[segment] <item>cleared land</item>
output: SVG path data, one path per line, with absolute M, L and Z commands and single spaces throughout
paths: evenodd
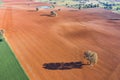
M 120 18 L 120 15 L 111 12 L 106 10 L 100 9 L 89 9 L 78 11 L 78 10 L 62 8 L 62 11 L 58 12 L 58 16 L 56 17 L 50 17 L 46 15 L 48 15 L 50 11 L 48 10 L 42 10 L 38 12 L 34 11 L 35 8 L 27 10 L 17 9 L 18 7 L 17 5 L 16 8 L 7 9 L 3 9 L 2 8 L 0 18 L 4 21 L 0 21 L 0 25 L 4 25 L 0 27 L 3 27 L 6 31 L 6 35 L 15 53 L 15 54 L 23 67 L 28 74 L 31 80 L 119 80 L 120 78 L 120 57 L 120 34 L 120 20 L 117 18 Z M 97 52 L 99 57 L 98 62 L 98 63 L 95 67 L 91 69 L 88 65 L 84 66 L 83 64 L 83 68 L 77 69 L 73 68 L 71 69 L 57 70 L 47 69 L 43 68 L 43 64 L 48 63 L 62 63 L 62 62 L 66 63 L 82 61 L 86 63 L 82 58 L 83 58 L 82 53 L 86 50 L 91 50 Z M 7 22 L 5 23 L 2 22 Z

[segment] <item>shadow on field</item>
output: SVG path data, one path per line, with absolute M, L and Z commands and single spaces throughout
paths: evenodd
M 0 42 L 4 41 L 2 40 L 4 39 L 0 39 Z
M 45 16 L 52 17 L 50 14 L 42 14 L 39 16 Z
M 83 68 L 83 65 L 87 65 L 89 64 L 84 64 L 80 61 L 81 62 L 71 62 L 63 63 L 65 62 L 61 63 L 47 63 L 43 64 L 43 68 L 50 70 L 64 70 L 75 69 L 79 69 Z
M 38 12 L 35 10 L 26 10 L 29 12 Z
M 76 12 L 81 10 L 68 10 L 71 12 Z
M 110 20 L 120 20 L 120 19 L 107 19 Z

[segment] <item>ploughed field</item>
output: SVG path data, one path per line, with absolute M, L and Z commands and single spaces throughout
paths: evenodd
M 27 10 L 28 9 L 17 9 L 13 4 L 14 8 L 13 8 L 11 4 L 9 7 L 4 8 L 0 10 L 0 24 L 1 28 L 4 28 L 6 32 L 5 33 L 9 43 L 14 51 L 17 58 L 24 69 L 27 73 L 31 80 L 119 80 L 120 78 L 120 57 L 120 34 L 120 15 L 111 12 L 103 9 L 93 9 L 77 10 L 73 9 L 61 8 L 61 11 L 57 11 L 58 15 L 57 17 L 51 17 L 49 16 L 50 10 L 41 10 L 38 12 L 36 12 L 34 7 Z M 90 50 L 94 51 L 98 53 L 98 64 L 91 68 L 89 65 L 85 65 L 81 65 L 81 62 L 85 64 L 87 63 L 83 58 L 83 52 L 86 50 Z M 59 64 L 68 65 L 79 65 L 80 68 L 73 67 L 71 68 L 58 68 Z

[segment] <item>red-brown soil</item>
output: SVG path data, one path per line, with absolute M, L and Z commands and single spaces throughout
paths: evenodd
M 6 33 L 5 34 L 9 43 L 14 51 L 16 56 L 27 73 L 31 80 L 120 80 L 120 47 L 120 15 L 118 14 L 113 13 L 109 11 L 101 9 L 94 9 L 78 10 L 62 8 L 62 10 L 58 12 L 58 16 L 57 17 L 53 17 L 47 16 L 49 14 L 50 10 L 42 10 L 38 12 L 32 10 L 12 8 L 12 6 L 4 8 L 1 8 L 0 13 L 0 27 L 5 29 Z M 99 57 L 98 62 L 94 67 L 91 67 L 87 65 L 83 65 L 83 68 L 79 69 L 57 70 L 50 70 L 43 68 L 43 64 L 46 63 L 59 63 L 63 62 L 67 63 L 72 62 L 82 61 L 86 63 L 83 59 L 82 53 L 86 50 L 91 50 L 97 52 Z

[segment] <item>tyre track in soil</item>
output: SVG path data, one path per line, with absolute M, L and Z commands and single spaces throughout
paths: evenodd
M 12 27 L 12 8 L 11 7 L 7 7 L 4 14 L 2 24 L 2 28 L 6 30 L 7 31 L 11 31 L 9 29 L 13 28 Z

